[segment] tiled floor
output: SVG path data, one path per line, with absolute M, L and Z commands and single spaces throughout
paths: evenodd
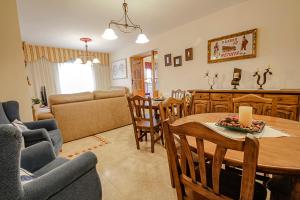
M 155 144 L 155 153 L 150 153 L 150 141 L 141 143 L 141 150 L 136 149 L 132 126 L 127 126 L 100 134 L 109 141 L 109 143 L 92 151 L 97 155 L 98 159 L 97 169 L 101 179 L 103 194 L 103 200 L 177 200 L 175 189 L 171 188 L 166 153 L 164 148 L 159 144 Z

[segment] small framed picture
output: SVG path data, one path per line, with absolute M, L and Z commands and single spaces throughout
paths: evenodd
M 193 48 L 187 48 L 189 49 L 185 49 L 185 60 L 188 61 L 193 60 Z
M 174 57 L 174 67 L 182 66 L 182 56 L 176 56 L 178 57 Z
M 171 66 L 172 64 L 172 59 L 171 54 L 167 54 L 164 56 L 165 62 L 165 66 Z

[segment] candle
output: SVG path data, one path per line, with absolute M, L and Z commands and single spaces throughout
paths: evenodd
M 241 125 L 245 127 L 249 127 L 252 123 L 252 107 L 246 106 L 240 106 L 239 109 L 239 121 Z

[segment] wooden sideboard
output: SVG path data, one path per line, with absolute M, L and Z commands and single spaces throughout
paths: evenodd
M 277 101 L 277 108 L 276 115 L 281 118 L 289 119 L 294 120 L 299 120 L 300 90 L 187 90 L 191 93 L 194 93 L 194 99 L 192 107 L 195 114 L 213 112 L 233 112 L 233 104 L 232 99 L 238 97 L 248 94 L 255 94 L 262 97 L 267 98 L 271 98 Z M 271 104 L 269 105 L 265 105 L 263 109 L 266 115 L 271 115 Z

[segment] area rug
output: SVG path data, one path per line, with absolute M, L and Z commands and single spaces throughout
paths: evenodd
M 96 134 L 98 135 L 95 135 L 87 137 L 73 141 L 69 142 L 63 144 L 62 150 L 59 154 L 60 157 L 63 157 L 68 159 L 72 159 L 76 157 L 85 152 L 96 150 L 96 149 L 101 147 L 109 143 L 104 137 L 100 136 L 100 134 Z

